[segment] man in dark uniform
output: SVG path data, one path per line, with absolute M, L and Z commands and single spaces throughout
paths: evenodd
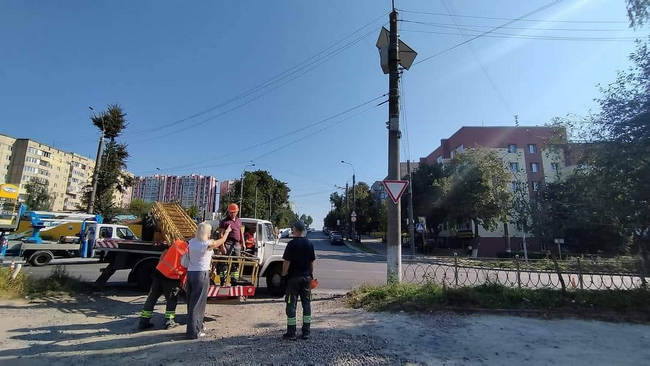
M 228 207 L 228 216 L 220 222 L 219 229 L 220 236 L 222 235 L 227 227 L 231 227 L 232 231 L 229 233 L 224 246 L 226 250 L 226 255 L 240 257 L 243 245 L 243 224 L 238 216 L 239 208 L 237 204 L 231 203 Z M 237 264 L 233 264 L 230 271 L 231 277 L 231 281 L 233 284 L 239 280 L 239 269 Z M 222 266 L 219 273 L 222 283 L 225 281 L 226 270 L 227 270 L 226 266 Z
M 283 261 L 282 275 L 286 280 L 286 294 L 285 298 L 286 304 L 287 326 L 287 332 L 283 335 L 283 339 L 296 340 L 296 329 L 297 325 L 296 316 L 297 301 L 299 297 L 302 304 L 303 314 L 302 332 L 301 339 L 308 339 L 310 335 L 311 313 L 311 281 L 313 278 L 313 266 L 315 259 L 315 255 L 313 246 L 307 238 L 303 237 L 306 227 L 303 222 L 297 221 L 292 226 L 294 238 L 288 244 L 283 255 L 284 263 Z

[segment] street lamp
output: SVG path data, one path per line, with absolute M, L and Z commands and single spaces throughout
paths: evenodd
M 240 184 L 240 211 L 239 216 L 241 217 L 242 216 L 243 206 L 243 196 L 244 180 L 244 176 L 247 168 L 250 167 L 254 167 L 255 165 L 256 164 L 251 161 L 249 161 L 247 165 L 244 167 L 241 175 Z
M 348 165 L 352 168 L 353 173 L 352 180 L 352 212 L 350 215 L 351 226 L 353 238 L 356 239 L 356 231 L 355 224 L 357 216 L 356 213 L 356 191 L 355 187 L 356 183 L 356 173 L 354 165 L 341 159 L 340 163 Z

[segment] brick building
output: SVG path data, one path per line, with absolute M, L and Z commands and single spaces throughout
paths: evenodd
M 478 147 L 494 150 L 503 160 L 505 166 L 512 174 L 512 190 L 518 184 L 527 184 L 530 195 L 546 182 L 552 182 L 567 176 L 576 165 L 575 149 L 567 141 L 566 132 L 555 128 L 535 126 L 521 127 L 462 127 L 448 138 L 442 139 L 440 145 L 429 155 L 420 159 L 420 164 L 446 163 L 467 149 Z M 493 256 L 500 252 L 512 250 L 518 252 L 521 248 L 523 234 L 513 224 L 505 224 L 492 232 L 479 226 L 479 234 L 481 238 L 478 256 Z M 462 249 L 472 237 L 472 224 L 469 220 L 465 224 L 455 227 L 445 224 L 440 234 L 445 245 Z M 527 239 L 528 250 L 538 250 L 535 239 Z

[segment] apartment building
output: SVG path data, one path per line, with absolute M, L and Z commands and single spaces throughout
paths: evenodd
M 546 182 L 553 182 L 567 176 L 575 167 L 576 155 L 567 140 L 565 131 L 549 127 L 533 126 L 524 127 L 462 127 L 448 138 L 441 140 L 440 146 L 427 156 L 420 159 L 420 164 L 446 163 L 467 149 L 476 147 L 492 149 L 501 157 L 505 166 L 512 174 L 511 190 L 519 184 L 526 184 L 531 194 Z M 488 230 L 479 226 L 481 241 L 478 256 L 493 256 L 499 252 L 511 250 L 519 251 L 524 234 L 512 225 L 507 223 L 494 230 Z M 440 236 L 461 247 L 463 242 L 473 237 L 471 221 L 463 225 L 452 227 L 445 224 Z M 535 250 L 536 242 L 530 239 L 526 241 L 529 250 Z
M 7 183 L 8 179 L 9 165 L 10 167 L 13 146 L 16 140 L 15 138 L 8 136 L 0 134 L 0 184 Z
M 139 177 L 135 178 L 135 183 L 132 188 L 132 199 L 141 199 L 148 202 L 177 202 L 187 209 L 195 204 L 199 211 L 201 217 L 207 217 L 218 210 L 217 203 L 217 179 L 213 177 L 194 174 L 187 176 L 174 176 L 156 175 L 148 177 Z
M 31 179 L 45 184 L 52 199 L 51 211 L 76 211 L 82 208 L 82 198 L 85 188 L 91 183 L 95 164 L 94 159 L 58 149 L 31 139 L 15 138 L 0 134 L 0 183 L 11 183 L 19 186 L 21 201 L 26 199 L 25 186 Z M 130 201 L 131 191 L 122 194 L 116 191 L 115 200 L 120 207 L 126 207 Z

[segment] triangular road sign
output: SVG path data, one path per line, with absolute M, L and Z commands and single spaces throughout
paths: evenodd
M 408 181 L 404 180 L 383 180 L 382 183 L 392 201 L 396 204 L 398 203 L 408 184 Z

